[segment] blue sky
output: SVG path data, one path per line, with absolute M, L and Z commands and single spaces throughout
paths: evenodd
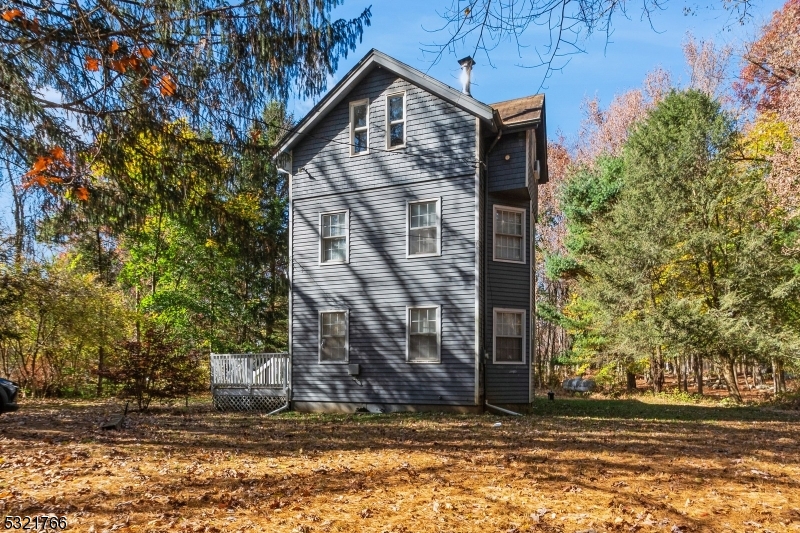
M 680 83 L 688 78 L 681 46 L 689 31 L 698 39 L 709 39 L 741 49 L 742 43 L 752 39 L 774 11 L 782 7 L 784 0 L 756 0 L 753 4 L 752 16 L 745 25 L 739 25 L 735 15 L 723 9 L 721 0 L 711 0 L 707 7 L 683 0 L 672 0 L 665 3 L 665 9 L 652 15 L 652 28 L 648 20 L 641 20 L 640 2 L 629 4 L 627 19 L 621 14 L 614 21 L 614 31 L 608 44 L 603 33 L 595 35 L 585 44 L 586 53 L 572 56 L 569 64 L 544 82 L 547 104 L 549 137 L 559 130 L 569 136 L 577 132 L 582 117 L 580 105 L 585 98 L 597 95 L 603 104 L 608 104 L 615 94 L 640 86 L 647 73 L 658 66 L 670 71 L 674 81 Z M 450 5 L 450 0 L 409 0 L 399 1 L 375 0 L 372 4 L 372 26 L 366 29 L 362 43 L 352 55 L 340 62 L 338 71 L 329 84 L 329 88 L 372 48 L 376 48 L 455 87 L 459 87 L 457 60 L 473 51 L 463 47 L 444 57 L 437 65 L 431 66 L 429 57 L 422 54 L 423 44 L 445 41 L 446 34 L 432 34 L 425 30 L 442 26 L 438 13 Z M 547 34 L 533 27 L 524 35 L 522 43 L 527 47 L 519 51 L 514 43 L 507 42 L 491 52 L 491 66 L 483 54 L 476 55 L 472 93 L 479 100 L 488 103 L 529 95 L 537 91 L 542 83 L 543 70 L 520 68 L 520 64 L 532 65 L 537 62 L 535 47 L 541 48 L 547 41 Z M 371 3 L 363 0 L 346 0 L 344 5 L 334 11 L 334 17 L 351 18 Z M 298 120 L 310 109 L 314 101 L 291 100 L 288 108 Z M 684 7 L 692 8 L 694 15 L 684 15 Z

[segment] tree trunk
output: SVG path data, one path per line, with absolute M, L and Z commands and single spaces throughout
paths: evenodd
M 726 354 L 721 357 L 722 374 L 725 380 L 729 396 L 737 402 L 741 402 L 742 400 L 741 394 L 738 385 L 735 369 L 735 361 L 730 355 Z
M 628 392 L 633 392 L 637 390 L 636 381 L 636 375 L 630 371 L 626 371 L 626 383 Z
M 104 346 L 101 345 L 98 349 L 98 374 L 96 390 L 96 395 L 99 399 L 102 395 L 102 382 L 104 367 L 104 357 L 105 355 L 104 350 Z
M 652 384 L 654 392 L 659 393 L 663 391 L 664 379 L 664 362 L 661 347 L 660 345 L 655 348 L 653 353 L 651 356 L 650 367 L 650 371 L 652 378 Z
M 697 392 L 699 395 L 703 395 L 703 362 L 702 357 L 698 354 L 694 356 L 694 374 L 697 387 Z
M 682 388 L 682 371 L 680 358 L 676 358 L 676 360 L 674 364 L 676 377 L 677 379 L 677 383 L 678 391 L 681 392 Z
M 773 389 L 774 394 L 786 393 L 785 375 L 783 365 L 783 361 L 774 357 L 771 362 L 772 363 Z

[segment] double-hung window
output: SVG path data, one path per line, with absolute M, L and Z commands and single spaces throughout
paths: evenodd
M 525 364 L 525 342 L 524 338 L 526 310 L 494 308 L 494 332 L 494 363 L 505 364 Z
M 405 105 L 405 93 L 399 93 L 395 94 L 391 94 L 386 97 L 387 119 L 387 149 L 398 148 L 405 146 L 406 142 L 405 118 L 406 114 Z
M 348 342 L 348 312 L 345 310 L 331 310 L 319 312 L 319 363 L 347 362 L 349 349 Z
M 416 257 L 440 255 L 441 249 L 441 202 L 439 198 L 419 201 L 409 202 L 407 208 L 407 224 L 408 230 L 407 257 Z
M 440 328 L 440 306 L 407 307 L 407 362 L 431 362 L 435 363 L 440 361 L 440 347 L 441 343 Z
M 351 155 L 363 154 L 368 152 L 369 138 L 369 100 L 361 100 L 350 103 L 350 135 Z
M 344 263 L 348 261 L 348 235 L 349 215 L 348 211 L 339 211 L 341 212 L 324 213 L 320 215 L 320 264 L 337 263 Z
M 493 257 L 494 261 L 498 261 L 518 263 L 526 263 L 525 254 L 525 209 L 502 206 L 494 206 L 493 213 L 493 240 L 494 244 Z

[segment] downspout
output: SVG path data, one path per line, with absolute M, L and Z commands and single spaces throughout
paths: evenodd
M 484 278 L 482 300 L 482 317 L 483 323 L 481 343 L 483 347 L 481 354 L 483 359 L 482 370 L 483 396 L 485 401 L 487 388 L 486 371 L 486 341 L 485 337 L 487 331 L 486 322 L 488 299 L 487 300 L 489 279 L 488 274 L 488 228 L 487 217 L 484 217 L 483 232 L 483 268 Z M 489 155 L 501 138 L 503 133 L 502 120 L 498 112 L 493 109 L 493 120 L 497 127 L 497 134 L 492 143 L 483 155 L 483 164 L 485 173 L 484 205 L 483 203 L 484 215 L 488 207 L 488 192 L 490 175 L 487 162 Z M 491 404 L 485 403 L 486 407 Z
M 523 416 L 522 414 L 506 409 L 490 404 L 487 402 L 485 402 L 485 406 L 491 409 L 493 409 L 502 413 L 505 414 L 513 416 Z

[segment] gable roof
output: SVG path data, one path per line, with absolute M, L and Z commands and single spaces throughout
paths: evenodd
M 381 67 L 461 109 L 487 122 L 495 132 L 502 127 L 502 120 L 493 108 L 460 91 L 449 86 L 373 48 L 322 99 L 311 110 L 297 125 L 282 138 L 278 145 L 277 154 L 288 152 L 341 101 L 348 95 L 352 88 L 376 67 Z

